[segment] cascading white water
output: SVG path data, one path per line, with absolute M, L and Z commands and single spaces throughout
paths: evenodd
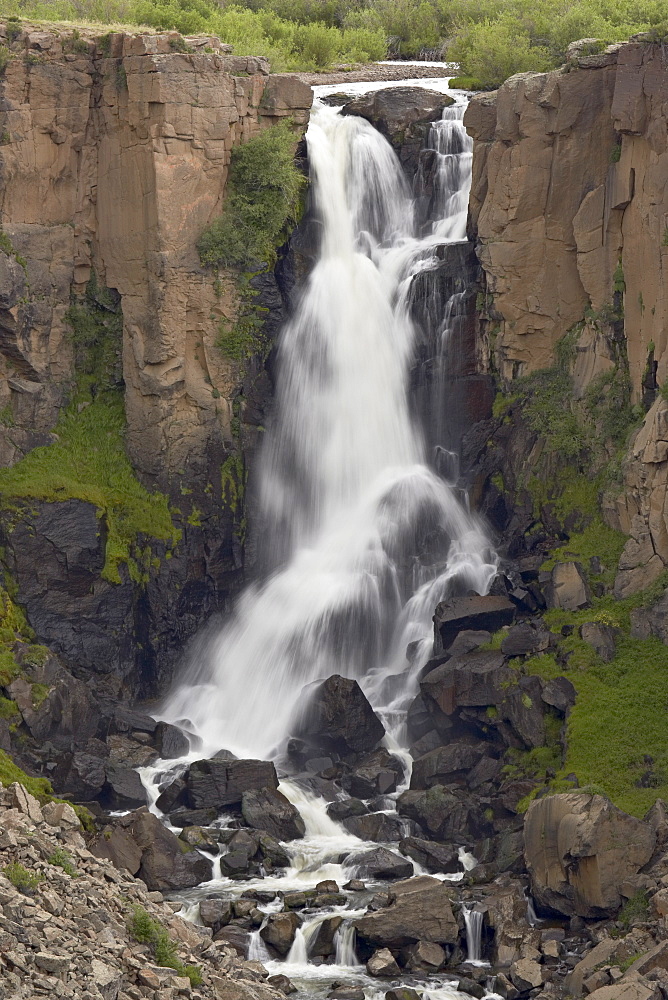
M 295 315 L 280 340 L 277 415 L 263 453 L 261 498 L 266 527 L 263 534 L 272 575 L 242 595 L 232 620 L 166 705 L 161 717 L 176 722 L 187 718 L 204 743 L 200 757 L 223 747 L 243 755 L 266 756 L 287 736 L 304 684 L 335 673 L 358 677 L 376 707 L 383 707 L 382 682 L 387 675 L 404 671 L 406 643 L 428 636 L 434 605 L 450 593 L 470 589 L 485 593 L 497 566 L 481 525 L 460 503 L 454 491 L 428 468 L 419 432 L 409 414 L 406 379 L 415 333 L 409 314 L 408 295 L 413 276 L 429 264 L 435 244 L 464 238 L 467 196 L 466 151 L 443 152 L 446 134 L 462 133 L 461 112 L 450 112 L 434 128 L 437 155 L 442 158 L 438 195 L 441 215 L 426 238 L 415 237 L 412 200 L 393 149 L 368 122 L 316 103 L 307 135 L 313 197 L 322 225 L 321 253 L 304 289 Z
M 467 961 L 472 964 L 478 964 L 482 962 L 482 939 L 483 913 L 472 907 L 463 907 L 467 946 Z

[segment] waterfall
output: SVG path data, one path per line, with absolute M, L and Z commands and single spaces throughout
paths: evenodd
M 201 756 L 224 747 L 244 756 L 268 756 L 288 734 L 304 684 L 337 673 L 358 678 L 376 707 L 383 709 L 382 682 L 390 674 L 404 672 L 406 643 L 430 635 L 434 605 L 445 597 L 471 589 L 485 593 L 496 571 L 496 560 L 480 522 L 464 508 L 456 492 L 427 466 L 423 438 L 409 411 L 407 379 L 416 333 L 409 311 L 412 278 L 431 263 L 436 243 L 464 238 L 468 184 L 465 152 L 452 150 L 453 135 L 464 136 L 460 109 L 453 109 L 431 130 L 439 163 L 437 193 L 440 216 L 427 237 L 417 237 L 413 199 L 391 146 L 368 122 L 316 102 L 307 136 L 313 201 L 322 226 L 321 253 L 279 342 L 276 417 L 267 435 L 261 461 L 262 536 L 269 573 L 241 596 L 232 619 L 170 697 L 161 717 L 177 723 L 186 718 L 205 744 Z M 396 708 L 404 705 L 421 663 L 414 664 Z
M 463 907 L 463 912 L 465 925 L 467 946 L 467 961 L 470 963 L 482 963 L 481 948 L 483 917 L 483 913 L 473 908 Z
M 336 965 L 345 966 L 359 966 L 360 962 L 357 956 L 355 948 L 355 938 L 356 934 L 354 925 L 351 920 L 344 922 L 336 932 L 334 941 L 336 949 L 335 958 Z

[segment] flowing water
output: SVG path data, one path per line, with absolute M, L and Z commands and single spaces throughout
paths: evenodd
M 231 620 L 170 699 L 161 716 L 176 723 L 185 719 L 204 743 L 199 756 L 224 747 L 242 756 L 268 757 L 288 734 L 304 685 L 335 673 L 358 678 L 376 708 L 404 706 L 413 684 L 404 659 L 407 642 L 429 638 L 434 605 L 448 595 L 473 589 L 484 594 L 496 570 L 495 559 L 481 524 L 464 507 L 457 493 L 428 466 L 421 434 L 409 411 L 407 379 L 416 334 L 409 312 L 412 277 L 432 264 L 435 245 L 464 238 L 470 172 L 470 150 L 461 122 L 461 108 L 448 109 L 431 134 L 441 164 L 437 174 L 437 216 L 428 235 L 417 237 L 413 198 L 392 147 L 369 123 L 316 102 L 307 136 L 313 197 L 322 232 L 320 255 L 280 341 L 276 415 L 262 455 L 261 497 L 265 557 L 274 572 L 243 594 Z M 383 681 L 397 673 L 405 675 L 402 693 L 384 705 Z
M 453 482 L 438 475 L 429 464 L 425 442 L 409 407 L 408 377 L 418 333 L 410 316 L 413 278 L 434 266 L 438 245 L 464 240 L 471 167 L 470 144 L 461 123 L 464 104 L 446 110 L 428 138 L 437 160 L 430 226 L 416 219 L 416 202 L 390 145 L 364 119 L 344 115 L 316 99 L 307 137 L 313 203 L 322 228 L 320 254 L 280 340 L 276 414 L 261 457 L 262 536 L 269 573 L 241 596 L 231 621 L 192 666 L 159 715 L 197 735 L 189 758 L 140 769 L 153 811 L 158 792 L 191 761 L 225 748 L 243 757 L 271 757 L 289 735 L 304 685 L 335 673 L 357 678 L 387 727 L 386 746 L 405 763 L 405 783 L 387 800 L 388 810 L 410 779 L 411 758 L 405 747 L 402 721 L 431 648 L 434 605 L 448 596 L 473 589 L 485 594 L 496 571 L 496 558 L 481 524 L 468 510 Z M 305 838 L 286 845 L 292 864 L 283 873 L 238 883 L 221 877 L 218 863 L 211 882 L 184 895 L 184 915 L 197 920 L 195 900 L 213 890 L 234 895 L 255 887 L 267 891 L 311 888 L 325 878 L 342 884 L 355 873 L 340 862 L 340 856 L 367 846 L 328 817 L 325 802 L 287 779 L 279 788 L 298 808 L 306 824 Z M 357 911 L 337 906 L 304 922 L 285 962 L 270 961 L 258 929 L 251 935 L 250 956 L 296 979 L 309 997 L 328 981 L 361 981 L 352 923 Z M 309 948 L 323 919 L 336 914 L 345 915 L 335 938 L 335 964 L 319 967 L 309 962 Z M 435 1000 L 458 997 L 454 986 L 442 982 L 424 993 Z M 445 345 L 456 301 L 444 317 L 436 340 Z M 462 847 L 462 873 L 476 862 Z M 406 661 L 406 645 L 418 641 L 410 667 Z M 349 905 L 365 907 L 369 897 L 359 896 Z M 368 999 L 378 987 L 366 979 Z

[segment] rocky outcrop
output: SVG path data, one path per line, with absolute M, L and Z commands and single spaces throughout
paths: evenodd
M 452 944 L 458 940 L 459 929 L 452 913 L 449 888 L 442 882 L 429 876 L 421 876 L 396 884 L 392 887 L 390 905 L 374 913 L 370 913 L 356 921 L 356 930 L 359 938 L 368 945 L 398 949 L 417 941 L 425 941 L 443 944 Z
M 391 142 L 403 163 L 417 157 L 432 122 L 440 118 L 444 108 L 454 104 L 452 97 L 420 87 L 399 86 L 375 91 L 357 97 L 342 106 L 341 114 L 359 116 L 368 121 Z
M 4 555 L 36 632 L 81 676 L 105 674 L 98 687 L 120 678 L 110 695 L 153 696 L 169 679 L 177 651 L 210 614 L 225 608 L 241 583 L 247 527 L 245 486 L 272 390 L 262 359 L 251 359 L 243 372 L 216 347 L 220 324 L 234 319 L 238 305 L 234 282 L 200 266 L 196 244 L 204 228 L 222 209 L 232 148 L 289 116 L 294 123 L 296 145 L 308 117 L 312 89 L 293 77 L 271 75 L 265 59 L 233 56 L 216 38 L 158 34 L 47 31 L 23 23 L 19 33 L 0 23 L 0 40 L 9 43 L 10 58 L 1 80 L 0 147 L 2 242 L 0 261 L 0 465 L 12 465 L 35 446 L 51 443 L 58 415 L 70 397 L 79 347 L 71 330 L 71 302 L 83 303 L 93 281 L 100 310 L 118 313 L 123 332 L 112 352 L 115 383 L 124 384 L 128 453 L 142 482 L 169 495 L 181 542 L 173 552 L 147 538 L 136 545 L 151 552 L 152 572 L 131 574 L 123 564 L 119 584 L 102 574 L 108 527 L 93 502 L 37 503 L 2 522 Z M 283 316 L 283 299 L 271 272 L 260 281 L 260 299 L 272 312 L 268 340 Z
M 622 903 L 621 886 L 628 877 L 637 873 L 651 858 L 655 845 L 655 834 L 650 825 L 626 814 L 600 795 L 569 794 L 548 797 L 532 803 L 526 815 L 524 830 L 526 864 L 531 878 L 533 895 L 539 904 L 551 911 L 587 917 L 607 916 L 616 912 Z
M 384 726 L 374 712 L 356 680 L 333 675 L 326 680 L 313 684 L 304 691 L 304 704 L 294 725 L 295 734 L 314 746 L 337 751 L 344 754 L 374 750 L 385 734 Z

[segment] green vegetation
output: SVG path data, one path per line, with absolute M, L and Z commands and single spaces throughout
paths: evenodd
M 54 795 L 50 781 L 45 778 L 33 777 L 27 774 L 13 762 L 10 756 L 4 751 L 0 749 L 0 783 L 6 787 L 14 782 L 19 783 L 42 804 L 49 802 L 64 802 L 72 807 L 84 829 L 91 832 L 96 829 L 94 817 L 86 807 L 73 804 Z
M 263 324 L 267 310 L 258 307 L 255 301 L 257 294 L 251 283 L 252 278 L 275 263 L 277 249 L 286 239 L 290 226 L 296 221 L 303 178 L 294 161 L 295 137 L 291 130 L 291 122 L 287 120 L 265 130 L 232 152 L 228 184 L 228 195 L 222 215 L 213 221 L 202 234 L 197 246 L 203 265 L 235 269 L 239 309 L 235 323 L 221 323 L 218 345 L 223 355 L 242 369 L 246 362 L 266 349 L 263 334 Z
M 459 63 L 462 76 L 476 77 L 474 90 L 496 85 L 513 73 L 554 67 L 564 63 L 568 43 L 588 36 L 600 40 L 584 54 L 648 28 L 658 42 L 666 37 L 665 5 L 659 0 L 638 0 L 632 5 L 620 0 L 542 0 L 537 4 L 522 0 L 455 0 L 370 0 L 357 5 L 350 0 L 242 0 L 238 4 L 221 7 L 215 0 L 4 0 L 3 10 L 28 18 L 83 22 L 144 24 L 160 30 L 174 29 L 186 34 L 207 32 L 233 45 L 237 54 L 267 56 L 275 72 L 288 69 L 323 69 L 335 63 L 365 62 L 387 57 L 443 56 Z
M 77 877 L 78 873 L 72 856 L 65 848 L 57 848 L 55 852 L 48 858 L 48 863 L 54 866 L 60 867 L 65 873 L 71 877 Z
M 202 981 L 201 971 L 198 967 L 191 965 L 185 965 L 178 957 L 176 944 L 170 936 L 168 931 L 142 907 L 134 905 L 129 923 L 129 930 L 134 939 L 140 943 L 149 945 L 153 953 L 157 965 L 161 967 L 172 968 L 180 975 L 189 978 L 192 986 L 199 986 Z
M 668 702 L 668 647 L 656 638 L 638 639 L 631 636 L 631 612 L 636 608 L 650 606 L 661 594 L 668 583 L 668 573 L 645 592 L 620 601 L 609 595 L 593 599 L 593 607 L 574 612 L 554 608 L 545 614 L 545 621 L 559 639 L 557 652 L 539 654 L 518 666 L 521 671 L 548 679 L 565 675 L 573 684 L 579 696 L 568 718 L 565 760 L 551 785 L 554 791 L 572 790 L 562 780 L 573 771 L 583 786 L 605 792 L 617 806 L 634 815 L 642 816 L 657 798 L 668 796 L 668 734 L 665 728 L 665 707 Z M 579 626 L 589 622 L 597 622 L 617 629 L 617 652 L 611 663 L 605 663 L 590 645 L 579 637 Z M 561 636 L 564 625 L 573 630 L 569 636 Z
M 5 875 L 14 887 L 20 890 L 32 890 L 36 888 L 45 877 L 40 874 L 31 872 L 24 866 L 18 862 L 14 862 L 5 866 L 2 870 Z
M 55 428 L 57 441 L 47 446 L 36 448 L 13 467 L 0 470 L 0 500 L 6 521 L 14 521 L 30 508 L 30 500 L 53 502 L 74 498 L 95 504 L 106 529 L 106 556 L 102 576 L 111 582 L 121 583 L 120 564 L 127 563 L 131 579 L 145 583 L 150 560 L 140 542 L 141 537 L 163 540 L 172 546 L 178 542 L 181 533 L 173 525 L 166 495 L 148 491 L 137 479 L 124 449 L 125 419 L 120 362 L 122 319 L 117 295 L 99 287 L 93 275 L 84 299 L 73 304 L 68 313 L 78 377 L 71 404 L 63 411 Z
M 27 262 L 14 248 L 9 236 L 0 228 L 0 251 L 14 257 L 17 262 L 25 271 L 27 267 Z
M 618 920 L 623 926 L 625 930 L 629 930 L 634 923 L 647 921 L 649 912 L 649 903 L 647 893 L 641 890 L 625 901 L 619 913 Z M 640 956 L 636 955 L 632 956 L 627 968 Z

